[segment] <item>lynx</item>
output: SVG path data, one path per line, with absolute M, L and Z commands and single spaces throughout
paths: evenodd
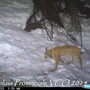
M 49 57 L 54 59 L 55 61 L 55 66 L 53 71 L 55 71 L 60 63 L 61 64 L 63 65 L 64 63 L 61 59 L 62 56 L 68 55 L 72 57 L 73 58 L 74 56 L 75 60 L 77 60 L 80 65 L 80 69 L 82 69 L 82 65 L 81 52 L 80 48 L 76 46 L 67 45 L 65 46 L 61 46 L 55 47 L 49 50 L 46 49 L 45 54 L 44 52 L 44 57 L 47 58 Z M 73 60 L 70 60 L 66 63 L 68 64 Z

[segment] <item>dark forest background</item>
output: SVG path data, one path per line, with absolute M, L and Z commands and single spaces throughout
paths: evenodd
M 50 38 L 52 41 L 53 36 L 53 27 L 59 27 L 66 28 L 62 20 L 63 20 L 61 16 L 61 14 L 66 15 L 64 16 L 69 16 L 70 22 L 70 27 L 67 31 L 67 34 L 70 35 L 70 33 L 75 32 L 79 33 L 78 34 L 82 32 L 81 24 L 80 22 L 80 18 L 82 18 L 89 19 L 90 17 L 90 0 L 32 0 L 33 4 L 34 4 L 33 7 L 33 12 L 31 16 L 29 17 L 26 23 L 26 25 L 25 30 L 30 32 L 30 31 L 34 30 L 38 28 L 45 29 L 47 33 L 47 34 Z M 51 32 L 52 33 L 52 37 L 49 36 L 49 32 Z M 51 27 L 52 28 L 48 28 L 47 24 L 49 24 Z M 39 20 L 38 18 L 39 15 Z

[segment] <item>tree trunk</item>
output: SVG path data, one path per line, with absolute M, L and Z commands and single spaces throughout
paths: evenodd
M 81 33 L 81 25 L 79 20 L 78 9 L 77 4 L 77 0 L 67 0 L 68 4 L 67 2 L 68 6 L 66 7 L 68 7 L 68 11 L 70 16 L 71 23 L 71 27 L 70 31 L 72 32 L 75 31 L 79 33 L 80 31 Z

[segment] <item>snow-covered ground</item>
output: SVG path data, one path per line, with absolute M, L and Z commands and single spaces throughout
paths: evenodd
M 39 29 L 36 30 L 31 32 L 27 32 L 23 30 L 25 26 L 26 21 L 32 12 L 33 4 L 31 0 L 0 0 L 0 86 L 5 85 L 6 82 L 10 83 L 12 81 L 15 83 L 13 84 L 17 84 L 17 82 L 21 82 L 20 85 L 24 85 L 28 84 L 29 85 L 34 84 L 31 86 L 35 86 L 44 84 L 44 86 L 51 86 L 49 87 L 56 86 L 61 86 L 59 87 L 66 86 L 64 87 L 68 86 L 72 87 L 73 86 L 81 86 L 84 84 L 89 83 L 90 85 L 90 59 L 88 54 L 84 50 L 82 56 L 83 68 L 82 70 L 78 70 L 78 63 L 75 61 L 68 65 L 59 65 L 57 70 L 54 72 L 50 72 L 49 70 L 53 69 L 54 65 L 54 59 L 53 61 L 50 57 L 46 60 L 45 61 L 44 54 L 46 46 L 49 50 L 50 49 L 56 46 L 60 46 L 69 44 L 72 45 L 76 45 L 76 44 L 69 40 L 66 35 L 64 30 L 60 29 L 58 30 L 60 31 L 57 38 L 56 36 L 53 41 L 48 40 L 46 35 L 44 31 L 42 31 Z M 86 20 L 80 20 L 82 21 L 83 35 L 83 45 L 90 53 L 90 19 Z

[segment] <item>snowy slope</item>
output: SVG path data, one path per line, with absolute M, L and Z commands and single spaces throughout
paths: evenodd
M 61 31 L 57 38 L 55 37 L 53 41 L 49 41 L 46 36 L 44 31 L 42 31 L 38 29 L 32 32 L 27 32 L 22 29 L 26 26 L 25 25 L 27 18 L 28 20 L 29 14 L 32 14 L 32 8 L 33 5 L 31 0 L 0 0 L 0 84 L 1 86 L 1 82 L 12 81 L 16 82 L 18 80 L 29 83 L 31 82 L 35 82 L 39 84 L 41 82 L 46 85 L 49 86 L 66 86 L 75 86 L 75 84 L 72 83 L 77 83 L 78 80 L 79 84 L 76 84 L 77 87 L 78 85 L 79 87 L 81 83 L 81 86 L 86 83 L 90 83 L 90 59 L 85 51 L 82 55 L 83 69 L 79 71 L 77 67 L 79 66 L 76 61 L 68 65 L 59 65 L 57 70 L 54 72 L 50 72 L 49 70 L 53 69 L 54 65 L 54 61 L 50 58 L 49 58 L 46 60 L 45 61 L 44 54 L 46 46 L 49 50 L 50 49 L 56 46 L 60 46 L 69 44 L 74 45 L 76 44 L 72 42 L 67 38 L 67 37 L 62 29 L 59 29 L 59 31 Z M 83 34 L 83 42 L 84 48 L 85 46 L 90 53 L 90 30 L 90 20 L 82 20 Z M 44 83 L 47 82 L 46 84 Z M 70 80 L 70 84 L 69 82 Z

